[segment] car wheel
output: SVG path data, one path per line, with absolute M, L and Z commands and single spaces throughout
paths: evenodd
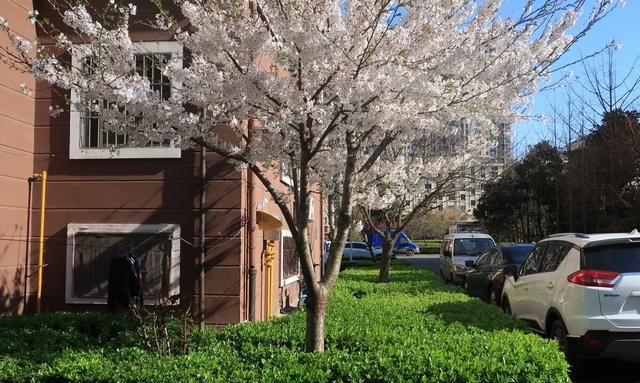
M 413 250 L 407 250 L 406 255 L 409 256 L 413 256 L 415 254 Z
M 551 329 L 550 336 L 558 342 L 558 346 L 560 350 L 565 356 L 566 360 L 571 364 L 572 368 L 572 372 L 582 372 L 585 368 L 585 364 L 584 360 L 576 356 L 572 350 L 567 339 L 567 333 L 566 327 L 561 319 L 556 319 L 553 323 Z
M 512 313 L 509 301 L 507 300 L 509 299 L 505 299 L 502 304 L 502 308 L 505 313 L 509 315 L 512 315 Z

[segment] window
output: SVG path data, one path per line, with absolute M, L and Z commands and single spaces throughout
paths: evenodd
M 463 201 L 465 201 L 466 197 L 466 196 L 465 194 L 461 194 L 460 196 L 460 200 Z
M 347 243 L 345 247 L 347 248 L 360 249 L 364 250 L 368 248 L 366 244 L 358 242 L 349 242 L 351 243 Z
M 543 244 L 535 248 L 531 253 L 524 261 L 520 269 L 520 276 L 534 274 L 538 272 L 539 268 L 539 262 L 544 253 L 547 246 Z
M 584 249 L 584 256 L 585 268 L 616 272 L 619 273 L 640 273 L 640 244 L 636 243 L 622 243 L 620 244 L 612 244 L 602 245 Z
M 283 286 L 298 281 L 300 269 L 299 263 L 299 259 L 296 252 L 295 243 L 289 231 L 283 230 L 281 233 L 280 249 L 281 253 L 281 286 Z
M 569 250 L 568 246 L 565 246 L 560 243 L 552 243 L 548 245 L 548 246 L 540 267 L 540 272 L 551 272 L 556 270 L 558 266 L 562 261 Z
M 291 187 L 295 186 L 294 185 L 294 177 L 299 178 L 299 171 L 295 168 L 290 165 L 288 161 L 282 161 L 281 164 L 281 182 Z
M 486 265 L 490 259 L 491 253 L 485 253 L 485 254 L 481 256 L 476 260 L 475 264 L 478 266 Z
M 74 159 L 161 158 L 180 158 L 181 154 L 180 148 L 176 147 L 174 142 L 169 140 L 160 141 L 135 142 L 125 133 L 120 134 L 105 128 L 97 112 L 86 110 L 75 110 L 70 113 L 70 135 L 69 158 Z M 172 81 L 163 74 L 160 67 L 173 57 L 182 57 L 182 46 L 176 41 L 164 41 L 162 42 L 144 42 L 134 43 L 134 50 L 140 53 L 135 55 L 137 73 L 148 79 L 153 90 L 159 93 L 160 97 L 167 99 L 175 92 L 181 88 L 181 82 Z M 72 57 L 72 64 L 74 68 L 85 67 L 92 64 L 83 54 L 82 45 L 78 45 L 73 48 Z M 80 96 L 72 90 L 71 95 L 71 100 L 74 105 L 81 101 Z M 93 100 L 94 105 L 106 104 L 108 100 Z
M 109 271 L 111 258 L 117 255 L 118 247 L 124 240 L 129 241 L 134 254 L 140 265 L 144 297 L 146 303 L 154 303 L 159 299 L 179 295 L 180 291 L 179 281 L 180 277 L 180 229 L 178 225 L 169 224 L 149 225 L 127 224 L 69 224 L 67 228 L 67 246 L 65 303 L 107 304 Z
M 486 251 L 494 245 L 493 239 L 487 238 L 460 238 L 454 240 L 454 252 L 456 256 L 475 256 L 481 254 Z
M 315 201 L 313 197 L 309 197 L 309 212 L 308 219 L 311 223 L 312 222 L 315 220 Z
M 447 257 L 451 257 L 452 255 L 452 251 L 451 247 L 452 241 L 450 240 L 445 240 L 443 243 L 442 248 L 442 252 L 443 256 Z

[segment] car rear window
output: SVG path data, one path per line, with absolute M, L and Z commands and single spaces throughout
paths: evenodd
M 462 239 L 455 239 L 454 244 L 454 255 L 458 256 L 471 255 L 479 255 L 486 251 L 493 246 L 494 246 L 494 242 L 489 238 L 466 238 Z
M 509 263 L 521 264 L 534 247 L 534 245 L 529 246 L 525 246 L 503 247 L 502 250 L 503 254 L 506 256 L 508 264 Z
M 584 249 L 585 261 L 585 265 L 587 269 L 591 269 L 616 272 L 621 273 L 640 272 L 640 244 L 635 243 L 623 244 L 607 245 Z

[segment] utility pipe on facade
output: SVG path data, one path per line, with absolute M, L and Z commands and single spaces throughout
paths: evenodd
M 205 266 L 206 244 L 206 192 L 207 174 L 206 149 L 204 145 L 201 146 L 201 184 L 200 207 L 200 252 L 198 266 L 199 264 L 199 288 L 200 292 L 199 299 L 199 328 L 204 330 L 205 326 Z
M 256 293 L 256 277 L 257 271 L 254 262 L 253 247 L 254 222 L 253 215 L 256 214 L 253 199 L 254 187 L 252 170 L 247 168 L 247 230 L 246 228 L 247 238 L 248 267 L 249 269 L 248 276 L 249 280 L 248 283 L 249 287 L 248 292 L 248 317 L 249 321 L 255 321 Z M 250 118 L 247 123 L 247 135 L 250 142 L 254 125 L 254 119 Z
M 271 318 L 273 311 L 273 264 L 275 257 L 275 243 L 273 240 L 269 240 L 266 245 L 265 252 L 265 262 L 266 282 L 266 286 L 265 319 L 267 320 Z
M 40 179 L 42 182 L 41 198 L 40 225 L 39 250 L 38 263 L 37 297 L 36 306 L 36 312 L 41 313 L 42 290 L 43 270 L 44 263 L 43 259 L 44 249 L 44 233 L 45 223 L 46 201 L 47 171 L 43 171 L 42 173 L 32 175 L 34 179 Z

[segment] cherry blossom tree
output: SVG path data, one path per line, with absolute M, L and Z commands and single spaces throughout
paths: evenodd
M 474 174 L 488 167 L 487 161 L 481 157 L 481 153 L 485 153 L 489 147 L 495 145 L 494 135 L 490 131 L 492 127 L 497 127 L 492 121 L 476 122 L 472 125 L 466 120 L 447 123 L 441 133 L 415 138 L 411 142 L 397 141 L 389 145 L 369 172 L 360 178 L 356 203 L 366 221 L 370 234 L 376 233 L 382 240 L 382 252 L 378 282 L 388 282 L 391 254 L 397 238 L 407 225 L 420 215 L 425 214 L 437 208 L 439 199 L 454 195 L 456 191 L 465 189 L 475 181 Z M 477 123 L 487 125 L 483 130 L 474 128 Z
M 14 46 L 3 49 L 2 59 L 22 64 L 38 78 L 77 95 L 70 103 L 71 112 L 89 110 L 100 116 L 106 128 L 129 135 L 134 143 L 172 139 L 184 146 L 201 145 L 252 171 L 262 182 L 280 208 L 296 244 L 308 290 L 306 340 L 307 351 L 324 351 L 325 310 L 329 293 L 336 282 L 356 198 L 367 190 L 355 189 L 361 178 L 371 173 L 384 174 L 393 171 L 393 163 L 378 164 L 381 154 L 392 144 L 405 143 L 428 134 L 446 134 L 446 123 L 465 117 L 478 120 L 510 114 L 510 105 L 526 103 L 538 80 L 548 74 L 552 64 L 615 5 L 611 0 L 526 0 L 521 12 L 510 18 L 501 16 L 501 0 L 442 0 L 175 0 L 176 11 L 160 8 L 153 25 L 182 44 L 186 57 L 172 57 L 161 70 L 181 88 L 167 99 L 151 88 L 148 79 L 135 71 L 135 46 L 130 29 L 137 7 L 110 0 L 103 11 L 94 11 L 86 2 L 59 8 L 65 28 L 48 28 L 53 46 L 46 49 L 11 32 L 8 22 L 0 18 L 0 28 L 8 34 Z M 316 280 L 308 235 L 309 192 L 315 187 L 336 187 L 340 192 L 340 207 L 336 214 L 336 233 L 325 274 Z M 281 170 L 283 164 L 293 170 L 292 205 L 268 176 Z M 64 57 L 82 57 L 82 61 L 68 62 Z M 232 139 L 225 138 L 229 128 L 236 134 Z M 573 38 L 565 33 L 573 27 Z

